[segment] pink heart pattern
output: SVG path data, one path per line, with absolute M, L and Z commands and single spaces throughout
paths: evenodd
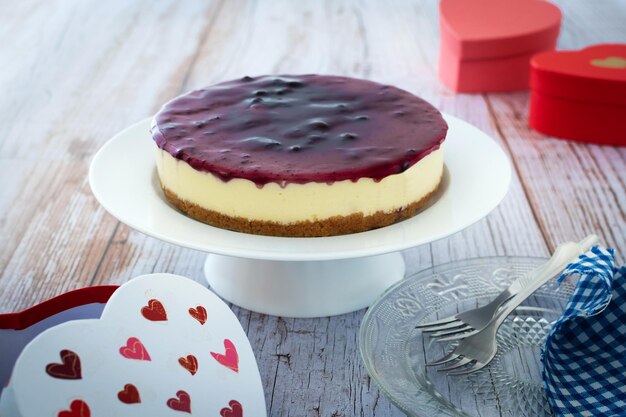
M 238 357 L 238 353 L 233 343 L 229 339 L 225 339 L 224 342 L 225 353 L 224 354 L 213 352 L 211 354 L 220 364 L 234 371 L 234 372 L 238 372 L 238 363 L 239 359 Z
M 130 337 L 127 341 L 125 346 L 120 347 L 119 351 L 122 356 L 128 359 L 139 360 L 151 361 L 151 358 L 146 348 L 138 338 L 134 337 Z

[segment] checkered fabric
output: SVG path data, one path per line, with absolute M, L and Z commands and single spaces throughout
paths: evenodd
M 561 318 L 555 323 L 548 336 L 542 354 L 544 386 L 551 406 L 557 416 L 578 417 L 599 417 L 626 416 L 626 266 L 617 270 L 614 266 L 614 251 L 596 246 L 567 267 L 559 279 L 560 283 L 573 273 L 579 275 L 579 280 Z

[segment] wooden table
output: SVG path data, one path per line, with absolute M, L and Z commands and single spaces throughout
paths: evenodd
M 73 288 L 110 283 L 119 284 L 135 276 L 156 271 L 178 273 L 201 281 L 204 254 L 158 241 L 128 228 L 106 213 L 92 195 L 86 178 L 91 157 L 117 131 L 154 113 L 164 101 L 189 89 L 240 76 L 270 73 L 328 73 L 355 76 L 397 85 L 428 99 L 442 110 L 471 122 L 498 140 L 513 161 L 513 179 L 508 196 L 490 216 L 452 237 L 404 252 L 409 273 L 453 260 L 492 255 L 546 256 L 561 241 L 581 238 L 592 231 L 600 235 L 604 243 L 617 249 L 623 262 L 626 248 L 626 148 L 592 146 L 548 138 L 527 128 L 528 93 L 453 95 L 437 82 L 438 21 L 436 0 L 394 1 L 173 1 L 60 1 L 0 1 L 0 313 L 18 310 Z M 258 357 L 270 416 L 402 416 L 380 393 L 361 366 L 357 344 L 357 331 L 364 311 L 330 318 L 307 320 L 264 316 L 234 307 Z M 600 5 L 584 0 L 560 0 L 564 18 L 559 48 L 578 48 L 598 42 L 626 42 L 626 3 L 621 0 L 606 0 Z

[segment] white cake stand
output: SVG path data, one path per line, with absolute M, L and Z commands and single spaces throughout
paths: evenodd
M 216 228 L 194 220 L 184 215 L 168 203 L 161 191 L 155 169 L 155 146 L 149 132 L 149 120 L 142 121 L 123 130 L 104 145 L 95 156 L 90 167 L 89 180 L 94 195 L 106 210 L 122 222 L 146 234 L 171 243 L 209 253 L 204 270 L 208 283 L 217 294 L 236 305 L 262 313 L 291 317 L 316 317 L 340 314 L 363 308 L 372 303 L 384 290 L 404 276 L 405 264 L 399 251 L 441 239 L 465 228 L 484 217 L 499 204 L 507 192 L 511 175 L 508 158 L 496 142 L 480 130 L 457 118 L 445 114 L 450 129 L 444 147 L 446 168 L 441 189 L 429 205 L 413 218 L 381 229 L 342 236 L 318 238 L 287 238 L 250 235 Z

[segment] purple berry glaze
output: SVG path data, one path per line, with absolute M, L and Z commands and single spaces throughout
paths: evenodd
M 235 178 L 245 178 L 261 186 L 269 182 L 285 185 L 291 183 L 324 182 L 370 178 L 377 180 L 404 171 L 440 146 L 446 136 L 447 126 L 439 111 L 427 102 L 403 90 L 365 80 L 334 76 L 310 75 L 248 77 L 218 84 L 182 95 L 165 104 L 154 118 L 151 130 L 152 136 L 159 147 L 197 170 L 211 172 L 225 181 Z

